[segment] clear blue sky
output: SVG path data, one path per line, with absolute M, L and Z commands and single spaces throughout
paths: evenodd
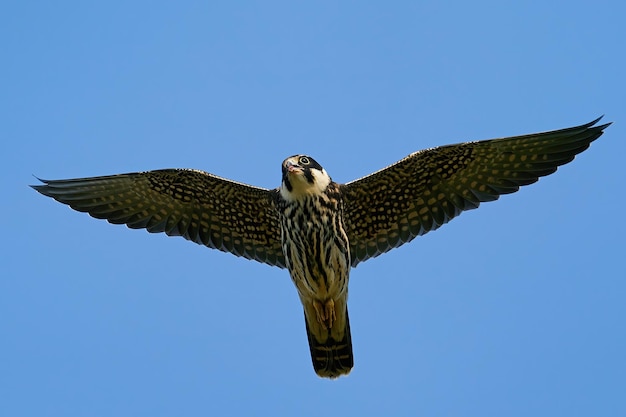
M 4 222 L 0 288 L 0 416 L 204 416 L 220 415 L 498 416 L 626 416 L 626 309 L 624 159 L 626 152 L 625 5 L 619 1 L 330 2 L 244 1 L 38 2 L 27 0 L 4 5 L 0 30 L 2 217 Z M 381 168 L 416 150 L 450 143 L 550 130 L 588 122 L 601 114 L 615 123 L 590 149 L 550 178 L 459 217 L 439 230 L 352 270 L 349 303 L 356 365 L 350 376 L 333 381 L 319 379 L 312 370 L 301 307 L 287 272 L 162 235 L 152 235 L 90 218 L 40 195 L 26 186 L 36 182 L 32 175 L 53 179 L 176 167 L 196 168 L 269 189 L 279 185 L 281 160 L 295 153 L 311 154 L 341 183 Z

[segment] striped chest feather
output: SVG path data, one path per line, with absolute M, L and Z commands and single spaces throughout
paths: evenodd
M 323 300 L 337 298 L 346 293 L 350 264 L 350 257 L 348 240 L 343 227 L 341 201 L 332 194 L 322 193 L 284 203 L 281 219 L 281 231 L 282 243 L 288 269 L 301 297 Z

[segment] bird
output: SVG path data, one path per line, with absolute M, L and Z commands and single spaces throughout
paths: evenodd
M 40 193 L 96 218 L 153 233 L 161 232 L 242 257 L 288 270 L 303 306 L 306 330 L 313 367 L 318 376 L 333 379 L 351 372 L 354 362 L 347 305 L 349 276 L 352 268 L 442 226 L 465 211 L 477 208 L 483 202 L 493 201 L 554 172 L 590 146 L 611 123 L 597 125 L 601 117 L 587 124 L 553 131 L 440 146 L 418 151 L 378 171 L 344 184 L 334 182 L 324 168 L 312 156 L 298 154 L 287 158 L 281 164 L 282 182 L 276 189 L 266 189 L 241 183 L 195 169 L 166 169 L 104 176 L 58 180 L 38 179 L 41 184 L 30 186 Z

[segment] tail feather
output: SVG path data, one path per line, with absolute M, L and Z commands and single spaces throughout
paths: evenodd
M 344 335 L 341 341 L 335 340 L 331 335 L 328 329 L 329 335 L 324 342 L 319 342 L 309 329 L 309 324 L 305 317 L 306 328 L 314 370 L 320 377 L 335 378 L 350 372 L 353 366 L 353 355 L 348 314 L 346 310 L 345 327 Z

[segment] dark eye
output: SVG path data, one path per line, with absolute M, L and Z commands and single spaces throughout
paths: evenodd
M 309 158 L 305 157 L 307 156 L 303 156 L 299 158 L 299 163 L 303 165 L 308 165 L 310 162 Z

